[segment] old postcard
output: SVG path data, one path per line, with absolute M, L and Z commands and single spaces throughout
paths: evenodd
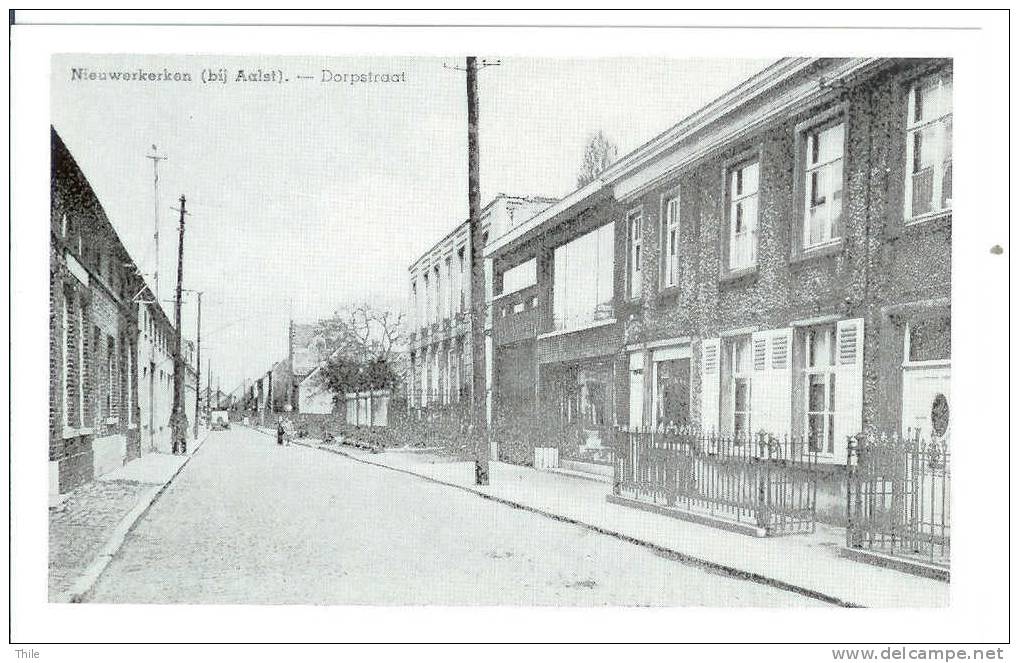
M 954 460 L 969 465 L 1001 444 L 978 444 L 964 414 L 975 393 L 955 376 L 960 364 L 959 233 L 971 232 L 973 215 L 953 233 L 953 210 L 971 195 L 972 170 L 954 185 L 955 113 L 977 82 L 964 80 L 965 51 L 861 53 L 800 47 L 642 53 L 523 53 L 502 41 L 481 53 L 460 47 L 302 54 L 262 41 L 244 51 L 66 48 L 48 52 L 48 460 L 48 519 L 47 604 L 267 606 L 721 608 L 739 625 L 747 607 L 787 610 L 779 620 L 838 620 L 831 608 L 951 609 L 958 578 L 952 541 Z M 997 243 L 978 246 L 982 260 L 1007 268 L 1001 223 Z M 974 136 L 982 119 L 960 111 L 960 136 Z M 856 633 L 817 635 L 854 642 Z

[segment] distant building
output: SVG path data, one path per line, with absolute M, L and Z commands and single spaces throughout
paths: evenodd
M 410 325 L 407 379 L 405 385 L 408 407 L 415 416 L 422 417 L 435 415 L 459 417 L 464 415 L 471 399 L 472 383 L 471 316 L 470 241 L 468 221 L 464 221 L 409 267 Z M 555 202 L 554 198 L 509 196 L 500 194 L 480 211 L 483 243 L 502 235 Z
M 139 382 L 138 389 L 140 412 L 140 433 L 142 453 L 156 452 L 170 453 L 172 449 L 170 422 L 173 394 L 173 349 L 176 337 L 176 331 L 161 305 L 157 304 L 155 294 L 145 285 L 138 297 L 138 364 L 141 368 L 138 377 Z
M 319 366 L 306 377 L 298 386 L 298 412 L 314 414 L 329 414 L 335 412 L 335 394 L 327 388 L 321 380 L 321 372 L 324 366 Z

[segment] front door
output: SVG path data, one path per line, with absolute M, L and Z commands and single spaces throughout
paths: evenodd
M 947 444 L 950 437 L 950 364 L 933 366 L 904 366 L 903 371 L 902 427 L 904 433 L 919 434 L 924 441 L 932 440 Z

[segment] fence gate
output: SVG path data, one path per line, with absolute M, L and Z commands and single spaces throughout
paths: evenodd
M 850 441 L 847 460 L 848 476 L 848 513 L 847 546 L 947 566 L 950 558 L 950 452 L 944 439 L 923 440 L 918 433 L 904 436 L 860 436 Z

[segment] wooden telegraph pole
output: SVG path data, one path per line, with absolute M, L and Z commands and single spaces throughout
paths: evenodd
M 489 485 L 489 439 L 486 414 L 487 392 L 485 338 L 485 279 L 483 257 L 483 236 L 481 225 L 479 150 L 479 110 L 477 88 L 477 76 L 480 69 L 501 64 L 499 60 L 493 61 L 482 60 L 480 66 L 475 56 L 467 56 L 465 68 L 443 64 L 445 68 L 466 71 L 467 112 L 468 120 L 468 196 L 469 208 L 471 332 L 472 359 L 471 428 L 475 446 L 475 477 L 477 485 Z
M 472 380 L 471 424 L 475 446 L 475 475 L 476 485 L 489 485 L 489 449 L 485 411 L 487 389 L 485 369 L 486 362 L 484 342 L 485 286 L 480 208 L 479 137 L 478 132 L 479 114 L 477 90 L 477 77 L 478 67 L 476 57 L 470 56 L 466 58 L 466 80 L 468 128 L 468 180 L 471 292 Z
M 196 376 L 196 392 L 195 415 L 193 432 L 196 442 L 199 434 L 199 418 L 201 398 L 201 319 L 202 291 L 197 291 L 197 323 Z
M 174 346 L 174 377 L 173 404 L 171 416 L 172 450 L 174 454 L 186 454 L 187 448 L 187 432 L 188 424 L 184 406 L 183 392 L 184 386 L 184 364 L 182 354 L 181 308 L 183 264 L 184 220 L 186 214 L 185 197 L 182 193 L 180 200 L 179 240 L 178 249 L 177 282 L 175 296 L 175 324 L 176 336 Z

